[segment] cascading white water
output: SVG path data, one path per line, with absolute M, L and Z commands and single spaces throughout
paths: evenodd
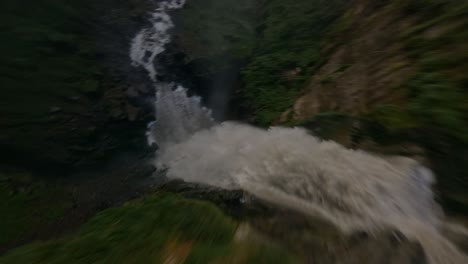
M 150 20 L 152 26 L 141 30 L 135 37 L 132 42 L 130 52 L 130 56 L 133 66 L 137 67 L 141 66 L 148 72 L 149 76 L 155 84 L 156 95 L 155 110 L 156 121 L 149 124 L 147 133 L 148 141 L 150 145 L 157 143 L 161 149 L 171 144 L 181 142 L 197 131 L 210 127 L 213 123 L 211 116 L 211 111 L 201 106 L 201 100 L 198 96 L 189 97 L 185 88 L 180 85 L 170 83 L 166 83 L 157 81 L 157 73 L 155 67 L 155 60 L 158 55 L 165 51 L 165 45 L 169 43 L 171 39 L 169 32 L 174 25 L 168 13 L 170 10 L 182 8 L 186 0 L 169 0 L 159 2 L 157 8 L 152 12 Z
M 372 233 L 384 229 L 392 228 L 400 231 L 410 238 L 418 240 L 426 251 L 430 263 L 439 264 L 458 264 L 467 263 L 468 259 L 449 241 L 439 231 L 445 227 L 442 211 L 434 201 L 431 189 L 434 179 L 430 171 L 413 160 L 401 157 L 382 158 L 360 151 L 349 150 L 333 142 L 324 142 L 308 134 L 303 128 L 274 128 L 264 130 L 245 125 L 228 122 L 197 133 L 185 141 L 172 146 L 160 154 L 157 161 L 159 166 L 165 165 L 169 168 L 168 177 L 209 184 L 228 189 L 243 189 L 265 200 L 315 216 L 320 216 L 334 223 L 345 232 L 364 230 Z
M 444 214 L 434 200 L 431 185 L 435 182 L 431 172 L 414 161 L 406 158 L 382 158 L 360 151 L 349 150 L 332 142 L 323 142 L 299 128 L 274 128 L 264 130 L 236 123 L 225 123 L 214 126 L 209 110 L 202 108 L 199 97 L 188 97 L 185 89 L 179 85 L 157 82 L 154 64 L 157 55 L 164 51 L 164 45 L 170 42 L 169 30 L 174 26 L 167 12 L 171 9 L 181 8 L 185 1 L 168 0 L 161 2 L 151 17 L 152 26 L 139 32 L 133 41 L 130 54 L 134 66 L 141 66 L 147 70 L 156 87 L 156 122 L 150 126 L 148 134 L 150 142 L 158 141 L 157 166 L 168 168 L 167 176 L 193 182 L 199 182 L 228 189 L 241 188 L 265 200 L 315 216 L 320 216 L 334 223 L 346 233 L 361 230 L 372 232 L 387 228 L 397 229 L 410 238 L 418 240 L 424 248 L 430 262 L 434 264 L 468 264 L 468 259 L 448 240 L 441 233 L 442 229 L 449 228 L 444 222 Z
M 210 127 L 213 123 L 211 116 L 211 112 L 207 109 L 201 106 L 201 99 L 198 97 L 188 97 L 186 89 L 179 85 L 175 87 L 173 84 L 166 84 L 160 83 L 158 89 L 156 97 L 156 123 L 152 126 L 150 135 L 159 145 L 162 150 L 171 145 L 186 140 L 189 136 L 202 129 Z
M 156 8 L 151 15 L 150 22 L 152 26 L 141 30 L 135 37 L 132 42 L 130 52 L 130 56 L 133 66 L 143 66 L 148 72 L 150 77 L 154 82 L 156 79 L 156 71 L 154 67 L 154 61 L 157 55 L 165 51 L 165 45 L 169 43 L 171 39 L 169 31 L 174 26 L 170 16 L 169 16 L 168 11 L 172 9 L 178 9 L 183 7 L 185 3 L 185 0 L 169 0 L 165 1 L 159 2 Z

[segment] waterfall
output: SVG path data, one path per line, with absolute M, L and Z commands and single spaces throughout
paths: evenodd
M 333 142 L 321 141 L 300 128 L 273 128 L 265 130 L 242 124 L 228 122 L 214 125 L 210 111 L 202 106 L 198 97 L 188 97 L 186 89 L 178 84 L 158 82 L 154 65 L 158 56 L 170 41 L 170 29 L 174 26 L 168 13 L 172 9 L 182 8 L 185 1 L 169 0 L 160 2 L 150 18 L 152 26 L 141 30 L 132 41 L 130 56 L 134 66 L 144 68 L 154 82 L 156 93 L 155 111 L 156 121 L 149 125 L 148 138 L 150 143 L 156 142 L 159 146 L 156 161 L 157 166 L 168 168 L 167 177 L 203 183 L 227 189 L 242 189 L 272 203 L 326 219 L 335 224 L 345 232 L 365 230 L 371 233 L 388 228 L 399 230 L 411 239 L 420 241 L 431 264 L 459 264 L 468 263 L 468 259 L 447 239 L 443 236 L 441 230 L 448 228 L 442 210 L 435 201 L 431 187 L 435 180 L 431 172 L 413 160 L 400 157 L 384 158 L 360 151 L 349 150 Z
M 158 165 L 168 166 L 168 177 L 209 184 L 228 189 L 242 189 L 264 200 L 314 216 L 318 216 L 328 220 L 347 233 L 363 230 L 372 233 L 387 229 L 399 230 L 409 238 L 419 241 L 425 250 L 431 264 L 457 264 L 468 263 L 468 259 L 448 240 L 440 233 L 446 226 L 442 210 L 434 200 L 431 186 L 434 182 L 434 177 L 430 171 L 413 160 L 401 157 L 383 158 L 361 151 L 350 150 L 333 142 L 322 141 L 310 135 L 306 130 L 299 128 L 284 128 L 276 127 L 265 130 L 241 124 L 227 122 L 206 130 L 200 131 L 182 143 L 173 145 L 158 157 Z
M 158 55 L 165 51 L 165 46 L 171 41 L 170 30 L 174 25 L 168 13 L 170 10 L 182 8 L 186 0 L 172 0 L 159 2 L 156 8 L 152 13 L 150 19 L 151 27 L 144 28 L 136 35 L 131 44 L 130 52 L 130 56 L 133 66 L 137 67 L 141 66 L 148 72 L 150 79 L 154 82 L 156 94 L 155 111 L 156 120 L 148 125 L 148 129 L 147 136 L 149 145 L 156 144 L 162 149 L 172 144 L 180 142 L 201 129 L 210 127 L 213 123 L 211 116 L 211 111 L 201 106 L 201 99 L 196 96 L 189 97 L 187 93 L 187 89 L 177 84 L 161 82 L 157 80 L 157 73 L 155 67 L 155 60 Z

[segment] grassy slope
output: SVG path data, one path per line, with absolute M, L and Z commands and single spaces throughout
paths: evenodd
M 417 73 L 399 87 L 406 95 L 408 101 L 406 105 L 393 107 L 393 111 L 382 111 L 381 122 L 390 130 L 419 127 L 440 135 L 445 135 L 468 143 L 468 122 L 467 109 L 468 98 L 466 91 L 468 80 L 464 73 L 468 70 L 467 58 L 468 54 L 466 49 L 462 47 L 468 39 L 466 14 L 468 14 L 468 5 L 463 1 L 426 0 L 413 2 L 400 1 L 389 6 L 409 15 L 418 17 L 415 23 L 399 36 L 401 42 L 405 44 L 406 50 L 417 68 Z M 406 120 L 405 124 L 397 123 L 399 120 Z
M 289 263 L 295 260 L 282 251 L 274 247 L 251 241 L 234 242 L 234 235 L 238 224 L 222 214 L 219 210 L 209 203 L 187 200 L 170 194 L 153 194 L 138 200 L 129 202 L 122 207 L 107 210 L 99 214 L 83 227 L 77 234 L 55 241 L 35 243 L 15 250 L 0 258 L 1 263 L 118 263 L 164 263 L 173 257 L 178 263 L 199 263 L 226 263 L 231 262 L 246 263 Z
M 429 149 L 429 154 L 438 175 L 443 197 L 455 210 L 463 210 L 468 213 L 468 199 L 465 192 L 468 187 L 468 80 L 466 73 L 468 69 L 468 50 L 466 46 L 468 39 L 468 5 L 466 1 L 424 0 L 410 6 L 405 6 L 408 12 L 419 10 L 420 19 L 418 24 L 403 33 L 402 38 L 405 42 L 409 53 L 416 62 L 418 67 L 418 73 L 406 83 L 403 86 L 409 98 L 407 105 L 399 109 L 408 114 L 415 123 L 411 124 L 420 132 L 414 140 L 418 140 Z
M 0 248 L 17 241 L 24 237 L 35 233 L 38 229 L 52 224 L 61 218 L 67 210 L 72 207 L 72 200 L 60 186 L 51 186 L 39 181 L 32 176 L 30 172 L 18 170 L 0 174 L 0 213 L 1 217 L 0 222 Z

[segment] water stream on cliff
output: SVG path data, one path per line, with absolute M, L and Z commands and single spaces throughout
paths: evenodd
M 177 84 L 159 82 L 154 65 L 157 55 L 163 52 L 170 39 L 170 29 L 174 26 L 168 13 L 172 9 L 183 8 L 184 0 L 160 1 L 150 20 L 152 26 L 141 30 L 133 40 L 130 55 L 134 66 L 140 66 L 146 69 L 156 88 L 155 116 L 157 120 L 149 125 L 148 138 L 150 143 L 156 142 L 159 147 L 156 160 L 156 166 L 168 168 L 167 176 L 193 182 L 198 182 L 229 189 L 242 189 L 270 202 L 329 220 L 346 232 L 364 230 L 370 233 L 389 228 L 398 230 L 411 239 L 418 240 L 424 248 L 430 264 L 459 264 L 468 263 L 467 257 L 460 252 L 456 246 L 443 236 L 441 230 L 451 227 L 445 223 L 443 212 L 435 201 L 431 186 L 435 180 L 430 171 L 412 160 L 400 157 L 383 158 L 360 151 L 349 150 L 335 143 L 321 141 L 300 128 L 273 128 L 265 130 L 242 124 L 230 122 L 215 124 L 208 109 L 202 107 L 198 97 L 188 97 L 186 89 Z M 465 232 L 461 228 L 453 227 L 460 232 Z

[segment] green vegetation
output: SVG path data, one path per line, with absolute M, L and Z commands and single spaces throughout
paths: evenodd
M 72 207 L 71 197 L 67 196 L 63 190 L 58 186 L 50 186 L 37 180 L 28 171 L 13 171 L 0 174 L 0 247 L 9 243 L 13 243 L 23 236 L 27 236 L 33 234 L 39 229 L 54 223 L 62 217 L 66 211 Z
M 73 148 L 81 153 L 102 154 L 97 142 L 102 143 L 90 118 L 108 114 L 96 109 L 105 105 L 119 105 L 112 109 L 120 115 L 120 101 L 102 103 L 100 99 L 110 86 L 116 85 L 104 63 L 105 49 L 99 43 L 109 37 L 95 25 L 109 23 L 112 27 L 138 19 L 147 10 L 139 0 L 71 1 L 49 0 L 28 1 L 22 0 L 4 0 L 0 5 L 1 51 L 0 81 L 3 91 L 0 106 L 1 146 L 11 144 L 26 158 L 52 156 L 62 160 L 73 160 L 68 151 Z M 424 147 L 438 178 L 441 196 L 451 207 L 468 212 L 466 189 L 468 185 L 468 50 L 465 46 L 468 39 L 468 3 L 463 0 L 374 1 L 370 13 L 385 6 L 385 15 L 395 11 L 413 25 L 399 35 L 388 36 L 403 44 L 406 60 L 385 66 L 387 72 L 394 72 L 408 65 L 414 66 L 415 74 L 394 88 L 403 94 L 401 101 L 377 105 L 368 113 L 353 117 L 326 109 L 313 120 L 293 120 L 289 125 L 301 125 L 320 129 L 315 131 L 321 137 L 332 138 L 336 135 L 349 134 L 357 141 L 367 136 L 380 144 L 415 143 Z M 346 0 L 189 0 L 185 8 L 174 12 L 178 42 L 190 61 L 201 60 L 209 73 L 236 68 L 243 84 L 241 92 L 257 123 L 263 126 L 272 125 L 285 110 L 290 108 L 318 68 L 327 62 L 330 50 L 344 40 L 341 35 L 353 30 L 353 12 L 346 12 Z M 288 263 L 296 260 L 278 248 L 253 238 L 236 242 L 235 234 L 239 224 L 210 203 L 185 199 L 171 194 L 156 193 L 100 213 L 77 232 L 59 240 L 39 242 L 16 249 L 0 258 L 1 263 L 164 263 L 169 259 L 177 258 L 188 263 Z M 39 229 L 58 223 L 74 205 L 69 192 L 43 183 L 29 173 L 13 171 L 0 174 L 0 246 L 15 242 Z M 333 83 L 351 66 L 346 64 L 319 80 L 322 84 Z M 107 6 L 128 5 L 132 11 L 111 14 L 103 19 Z M 69 125 L 78 118 L 87 120 Z M 134 11 L 133 5 L 140 7 L 144 11 Z
M 414 116 L 421 124 L 425 128 L 434 132 L 448 135 L 460 140 L 468 143 L 468 123 L 465 115 L 468 110 L 467 99 L 460 88 L 453 83 L 435 74 L 427 74 L 414 77 L 406 86 L 410 94 L 410 103 L 408 106 L 408 112 Z
M 192 0 L 187 2 L 183 9 L 174 12 L 174 23 L 177 25 L 176 30 L 178 35 L 182 37 L 179 42 L 187 52 L 191 59 L 205 58 L 207 57 L 225 55 L 237 60 L 245 60 L 251 53 L 254 45 L 255 33 L 254 25 L 256 5 L 256 1 L 248 0 L 226 0 L 222 1 L 212 0 Z
M 248 102 L 253 109 L 257 124 L 264 125 L 269 125 L 283 112 L 291 106 L 298 93 L 315 69 L 327 59 L 321 53 L 322 38 L 331 24 L 341 13 L 345 6 L 345 1 L 338 0 L 330 1 L 318 1 L 298 0 L 294 1 L 274 0 L 265 2 L 262 7 L 262 15 L 261 22 L 258 27 L 259 35 L 254 55 L 247 66 L 242 71 L 245 84 L 244 92 Z
M 382 125 L 391 132 L 398 132 L 402 130 L 415 129 L 427 130 L 434 134 L 440 134 L 450 136 L 464 142 L 468 142 L 468 124 L 464 116 L 467 110 L 465 102 L 465 96 L 460 88 L 445 78 L 435 73 L 431 74 L 426 73 L 415 76 L 406 83 L 402 88 L 407 94 L 409 102 L 404 105 L 378 105 L 370 115 L 371 120 L 375 121 Z
M 468 50 L 463 47 L 468 39 L 467 22 L 464 15 L 468 14 L 468 3 L 461 1 L 430 0 L 432 1 L 410 1 L 414 9 L 419 11 L 418 15 L 422 21 L 402 34 L 402 39 L 406 45 L 407 50 L 414 60 L 418 68 L 417 73 L 400 87 L 409 99 L 405 106 L 399 106 L 399 118 L 390 118 L 398 122 L 405 120 L 409 122 L 408 114 L 413 123 L 406 127 L 418 127 L 436 134 L 452 137 L 463 142 L 468 142 L 468 97 L 466 93 L 468 81 L 466 74 L 468 67 Z M 394 122 L 387 122 L 386 127 L 396 126 Z M 438 8 L 437 15 L 434 16 L 434 8 Z M 394 115 L 396 111 L 392 111 L 389 115 Z
M 257 120 L 261 125 L 268 125 L 287 109 L 291 108 L 292 103 L 307 85 L 303 83 L 314 74 L 315 67 L 320 67 L 329 53 L 339 46 L 356 45 L 352 52 L 361 52 L 364 61 L 367 55 L 365 50 L 359 50 L 360 41 L 370 43 L 368 47 L 379 50 L 374 25 L 379 26 L 379 21 L 398 21 L 406 21 L 400 34 L 386 34 L 385 39 L 394 50 L 388 50 L 388 56 L 401 56 L 406 59 L 388 64 L 376 62 L 364 69 L 352 68 L 357 72 L 386 72 L 378 78 L 394 78 L 393 94 L 376 99 L 370 109 L 351 116 L 347 113 L 329 112 L 336 109 L 322 109 L 323 113 L 315 116 L 312 120 L 292 120 L 284 125 L 301 125 L 312 128 L 315 133 L 325 138 L 340 139 L 354 137 L 359 140 L 370 138 L 379 145 L 415 144 L 423 148 L 438 178 L 438 183 L 442 199 L 460 210 L 468 211 L 468 205 L 465 192 L 468 185 L 468 76 L 468 50 L 466 46 L 468 39 L 468 2 L 461 0 L 444 0 L 392 1 L 383 0 L 366 2 L 365 6 L 354 6 L 341 12 L 340 8 L 328 10 L 327 14 L 342 14 L 336 19 L 314 21 L 314 12 L 307 12 L 307 6 L 311 7 L 321 1 L 295 2 L 303 7 L 290 9 L 273 0 L 264 5 L 278 8 L 265 11 L 258 47 L 252 61 L 243 72 L 246 85 L 245 92 L 248 100 L 254 107 Z M 332 83 L 341 78 L 343 72 L 354 65 L 327 65 L 325 72 L 318 81 L 322 84 Z M 359 53 L 337 58 L 353 64 L 353 58 L 359 60 Z M 395 73 L 404 68 L 411 76 L 400 79 Z M 311 24 L 320 25 L 322 30 L 314 31 Z M 279 13 L 275 23 L 267 18 Z M 301 40 L 305 40 L 303 48 L 296 52 L 295 47 L 301 47 Z M 368 84 L 369 97 L 373 92 L 372 84 Z M 370 15 L 364 18 L 356 16 L 361 13 Z M 308 28 L 307 34 L 300 33 L 303 28 Z M 317 17 L 324 18 L 323 14 L 317 11 Z M 262 41 L 272 44 L 262 46 Z M 353 82 L 354 77 L 348 76 L 349 81 Z M 395 77 L 389 77 L 391 72 Z M 353 124 L 359 124 L 357 129 Z
M 332 73 L 326 76 L 322 79 L 320 81 L 322 84 L 333 83 L 346 69 L 350 67 L 350 65 L 342 65 L 336 70 Z
M 126 203 L 123 207 L 106 210 L 95 217 L 88 223 L 75 235 L 55 241 L 36 243 L 16 249 L 0 259 L 0 263 L 29 263 L 33 264 L 46 263 L 110 263 L 114 264 L 123 263 L 168 263 L 169 259 L 173 259 L 177 263 L 224 263 L 232 261 L 240 263 L 290 263 L 295 260 L 276 247 L 263 245 L 252 241 L 243 241 L 238 243 L 233 240 L 237 226 L 236 222 L 223 215 L 221 211 L 208 203 L 184 199 L 174 195 L 156 193 L 135 201 Z M 248 248 L 244 243 L 249 243 Z
M 425 148 L 437 175 L 442 198 L 450 208 L 453 204 L 458 210 L 468 211 L 468 204 L 466 200 L 466 191 L 468 180 L 468 163 L 466 150 L 468 145 L 468 78 L 466 74 L 468 70 L 468 52 L 466 45 L 468 38 L 468 23 L 466 19 L 468 12 L 468 3 L 464 1 L 432 0 L 423 0 L 419 1 L 398 1 L 392 4 L 392 9 L 405 11 L 416 20 L 413 26 L 408 28 L 400 37 L 400 41 L 405 45 L 405 50 L 413 61 L 416 68 L 416 73 L 398 88 L 404 94 L 407 100 L 399 105 L 383 105 L 376 107 L 370 115 L 369 120 L 378 124 L 380 128 L 373 138 L 388 139 L 392 142 L 404 141 L 417 143 Z
M 376 122 L 384 127 L 391 133 L 395 133 L 398 131 L 417 127 L 417 120 L 415 120 L 405 108 L 397 105 L 378 105 L 371 113 L 368 117 L 371 121 Z
M 186 8 L 174 12 L 174 20 L 178 37 L 176 41 L 184 49 L 190 60 L 203 59 L 208 61 L 208 67 L 202 75 L 208 76 L 223 69 L 241 71 L 241 79 L 243 83 L 242 95 L 251 110 L 257 124 L 264 125 L 269 125 L 283 112 L 291 106 L 299 91 L 317 67 L 328 59 L 321 53 L 322 37 L 326 32 L 328 28 L 344 9 L 346 1 L 340 0 L 327 1 L 323 0 L 311 1 L 304 0 L 288 1 L 272 0 L 274 1 L 248 0 L 237 1 L 229 0 L 222 1 L 208 0 L 195 0 L 187 2 Z

